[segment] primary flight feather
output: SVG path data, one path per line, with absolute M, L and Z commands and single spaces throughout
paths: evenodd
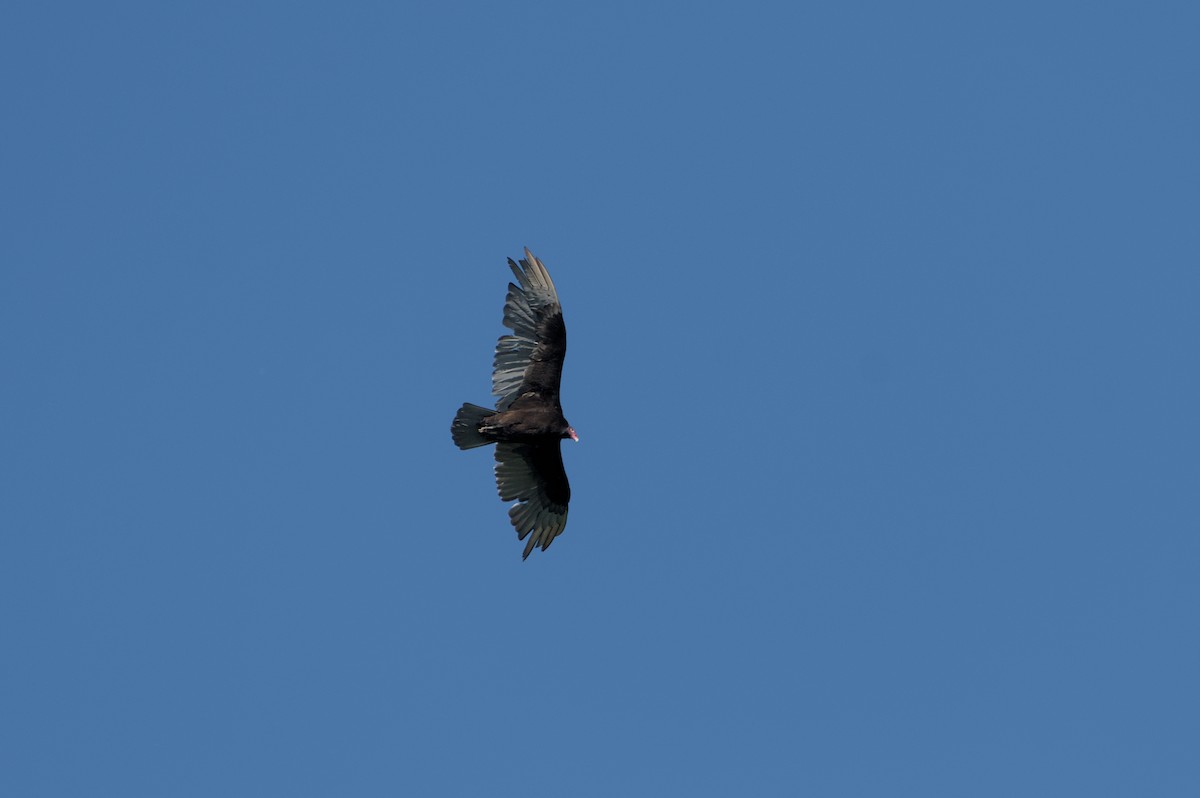
M 493 394 L 497 397 L 495 410 L 468 403 L 459 408 L 451 426 L 452 439 L 461 450 L 495 443 L 495 475 L 501 500 L 516 502 L 508 512 L 520 540 L 528 538 L 523 555 L 526 559 L 535 547 L 545 550 L 566 526 L 570 489 L 560 450 L 561 439 L 579 439 L 563 415 L 559 395 L 562 367 L 566 349 L 566 332 L 557 292 L 544 264 L 526 248 L 524 259 L 507 261 L 518 283 L 509 283 L 502 323 L 514 332 L 501 337 L 497 343 L 492 378 Z

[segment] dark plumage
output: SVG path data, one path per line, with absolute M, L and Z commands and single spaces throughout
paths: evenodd
M 461 406 L 452 423 L 451 432 L 455 444 L 462 450 L 495 443 L 496 479 L 501 500 L 516 501 L 508 513 L 521 541 L 529 537 L 523 555 L 526 559 L 535 546 L 545 550 L 566 526 L 570 488 L 561 457 L 560 443 L 563 438 L 579 439 L 562 414 L 559 396 L 562 367 L 566 349 L 566 331 L 556 289 L 544 265 L 525 248 L 525 260 L 507 260 L 519 284 L 509 283 L 502 324 L 514 331 L 497 342 L 492 380 L 497 409 L 493 410 L 468 403 Z

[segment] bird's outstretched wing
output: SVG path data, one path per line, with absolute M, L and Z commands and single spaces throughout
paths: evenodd
M 496 465 L 495 470 L 498 490 L 501 500 L 518 502 L 509 509 L 510 519 L 521 541 L 530 536 L 522 558 L 527 558 L 535 546 L 545 550 L 564 529 L 567 521 L 570 488 L 563 464 L 559 441 L 536 445 L 505 442 L 498 443 L 495 452 Z
M 510 283 L 504 309 L 503 325 L 513 330 L 513 334 L 502 336 L 497 343 L 492 381 L 497 410 L 506 410 L 518 399 L 529 394 L 531 400 L 558 405 L 562 366 L 566 350 L 566 331 L 556 290 L 545 265 L 525 248 L 525 258 L 518 263 L 509 258 L 508 263 L 517 279 L 517 284 Z

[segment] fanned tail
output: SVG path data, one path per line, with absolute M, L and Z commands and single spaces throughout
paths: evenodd
M 468 403 L 464 403 L 457 413 L 452 423 L 451 431 L 454 442 L 459 448 L 464 450 L 489 444 L 495 442 L 483 436 L 478 429 L 481 421 L 485 418 L 495 414 L 495 410 Z

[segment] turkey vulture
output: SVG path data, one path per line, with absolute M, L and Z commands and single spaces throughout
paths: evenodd
M 508 513 L 521 541 L 528 537 L 523 559 L 538 545 L 544 551 L 566 526 L 570 489 L 560 450 L 561 439 L 579 439 L 563 415 L 559 396 L 562 367 L 566 349 L 566 332 L 558 296 L 546 267 L 526 247 L 524 260 L 507 262 L 519 284 L 509 283 L 502 324 L 514 331 L 497 342 L 492 379 L 493 393 L 497 398 L 495 410 L 468 403 L 463 405 L 452 422 L 451 435 L 460 450 L 495 443 L 495 476 L 501 500 L 516 501 Z

